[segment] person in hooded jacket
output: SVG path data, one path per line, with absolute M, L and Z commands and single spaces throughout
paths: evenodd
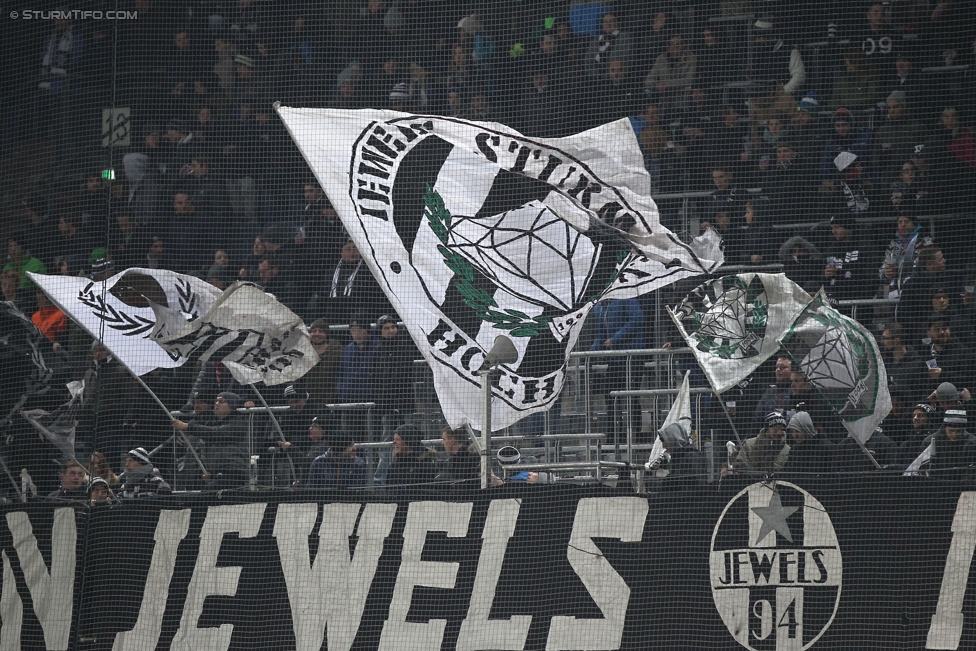
M 820 436 L 809 414 L 804 411 L 797 411 L 790 419 L 786 429 L 787 434 L 791 442 L 791 448 L 786 468 L 787 472 L 801 473 L 811 476 L 819 475 L 829 470 L 828 462 L 833 457 L 835 446 L 829 439 Z
M 350 434 L 339 432 L 336 436 L 330 449 L 318 457 L 312 462 L 306 484 L 307 488 L 347 488 L 365 486 L 367 478 L 367 471 L 365 459 L 356 455 L 356 446 Z

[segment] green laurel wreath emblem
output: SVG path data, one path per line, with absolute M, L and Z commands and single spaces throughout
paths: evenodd
M 694 332 L 694 336 L 698 342 L 698 349 L 716 356 L 722 359 L 731 359 L 737 352 L 756 351 L 751 354 L 757 354 L 756 345 L 760 340 L 768 319 L 768 306 L 759 298 L 763 290 L 744 283 L 736 277 L 727 277 L 723 279 L 730 288 L 738 289 L 746 292 L 744 303 L 751 308 L 751 316 L 749 320 L 744 338 L 737 341 L 729 341 L 724 343 L 717 338 L 698 332 Z M 697 331 L 703 325 L 703 316 L 701 312 L 696 311 L 692 314 L 693 328 Z
M 542 316 L 534 318 L 523 312 L 511 309 L 501 310 L 492 295 L 475 285 L 477 271 L 464 257 L 448 248 L 450 230 L 452 225 L 452 215 L 445 205 L 442 197 L 427 184 L 423 198 L 425 206 L 424 213 L 430 227 L 440 242 L 437 248 L 440 253 L 446 266 L 456 274 L 459 280 L 456 286 L 464 301 L 483 321 L 490 322 L 497 328 L 508 331 L 513 337 L 534 337 L 548 327 L 552 317 Z

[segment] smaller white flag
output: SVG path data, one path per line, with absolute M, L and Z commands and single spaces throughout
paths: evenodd
M 686 371 L 682 383 L 662 426 L 659 431 L 662 431 L 672 424 L 677 424 L 683 427 L 686 435 L 690 436 L 692 429 L 691 394 L 690 393 L 690 371 Z
M 668 311 L 716 392 L 723 393 L 743 380 L 780 349 L 780 340 L 811 299 L 810 295 L 783 274 L 744 273 L 715 279 L 697 287 L 678 305 Z
M 919 472 L 925 464 L 931 461 L 935 453 L 935 444 L 933 440 L 923 451 L 906 469 L 903 474 L 903 476 L 915 476 L 921 473 Z
M 690 401 L 690 372 L 686 371 L 682 384 L 662 425 L 655 439 L 648 461 L 644 466 L 647 471 L 659 470 L 659 466 L 670 461 L 670 455 L 668 451 L 671 447 L 666 448 L 662 436 L 662 432 L 671 441 L 671 445 L 689 443 L 692 424 Z M 680 432 L 676 435 L 676 428 Z
M 213 357 L 221 360 L 237 381 L 243 384 L 263 383 L 268 386 L 297 381 L 320 360 L 312 347 L 307 329 L 301 318 L 259 287 L 251 283 L 237 282 L 225 290 L 203 317 L 191 321 L 181 320 L 181 315 L 171 308 L 153 305 L 156 314 L 155 325 L 150 338 L 171 355 L 184 360 L 191 357 L 204 362 Z
M 164 306 L 177 316 L 181 323 L 197 318 L 206 312 L 220 295 L 220 290 L 200 279 L 166 270 L 132 268 L 102 281 L 94 281 L 88 278 L 37 274 L 28 272 L 29 277 L 50 299 L 52 303 L 96 339 L 103 343 L 118 360 L 133 373 L 140 376 L 159 368 L 174 368 L 182 365 L 186 359 L 169 355 L 148 337 L 157 324 L 152 304 Z

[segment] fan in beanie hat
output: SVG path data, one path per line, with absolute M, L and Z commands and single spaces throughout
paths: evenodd
M 767 414 L 765 418 L 765 430 L 769 430 L 770 428 L 778 426 L 784 429 L 788 426 L 788 422 L 784 414 L 778 411 L 774 411 Z
M 394 434 L 400 438 L 411 453 L 418 453 L 423 450 L 422 439 L 423 441 L 423 432 L 417 425 L 405 424 L 400 426 L 395 430 Z
M 236 393 L 228 391 L 218 393 L 218 398 L 222 398 L 230 406 L 232 410 L 240 407 L 243 401 L 241 397 Z
M 967 422 L 967 412 L 962 409 L 947 409 L 943 418 L 943 423 L 948 427 L 965 429 Z

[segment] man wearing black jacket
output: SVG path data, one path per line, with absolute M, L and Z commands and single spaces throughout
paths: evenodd
M 412 373 L 412 361 L 420 356 L 407 333 L 400 329 L 395 318 L 390 315 L 383 315 L 377 321 L 379 336 L 372 345 L 369 378 L 376 406 L 373 411 L 373 415 L 380 418 L 383 441 L 391 441 L 395 430 L 413 410 L 414 403 Z M 389 466 L 388 450 L 382 450 L 375 478 L 378 483 L 384 483 Z
M 390 467 L 387 480 L 388 487 L 424 484 L 433 482 L 436 476 L 435 455 L 432 451 L 424 448 L 422 443 L 423 433 L 419 426 L 406 424 L 397 428 L 393 436 L 393 461 Z
M 275 446 L 279 452 L 271 455 L 273 485 L 278 486 L 291 474 L 293 480 L 302 481 L 306 478 L 311 462 L 327 449 L 320 440 L 313 439 L 310 435 L 310 431 L 323 407 L 310 404 L 310 394 L 302 388 L 289 384 L 283 391 L 283 397 L 288 404 L 289 410 L 278 413 L 277 420 L 282 432 L 280 434 L 272 421 L 268 423 L 267 438 L 270 446 Z M 281 434 L 285 437 L 282 441 Z
M 218 394 L 214 407 L 215 425 L 205 425 L 197 422 L 187 423 L 178 419 L 171 422 L 175 430 L 184 431 L 205 441 L 207 445 L 203 455 L 203 460 L 208 471 L 202 477 L 209 490 L 218 490 L 243 486 L 248 482 L 247 420 L 235 411 L 242 403 L 241 397 L 235 393 L 226 391 Z
M 47 499 L 54 499 L 82 501 L 87 499 L 87 488 L 85 480 L 85 469 L 76 459 L 65 462 L 59 475 L 60 483 L 59 488 L 55 491 L 47 495 Z
M 967 431 L 967 412 L 962 409 L 951 409 L 944 412 L 943 427 L 932 436 L 932 456 L 929 468 L 937 473 L 932 476 L 946 480 L 964 481 L 973 478 L 973 466 L 976 462 L 976 437 Z
M 788 423 L 786 432 L 790 439 L 791 448 L 785 471 L 807 474 L 812 477 L 830 471 L 828 464 L 833 455 L 835 446 L 829 439 L 818 436 L 818 431 L 808 413 L 804 411 L 797 411 Z
M 442 440 L 447 456 L 443 469 L 438 478 L 446 481 L 461 482 L 469 486 L 477 486 L 477 482 L 480 478 L 480 457 L 471 444 L 467 444 L 467 436 L 464 430 L 454 430 L 446 426 L 442 431 Z
M 927 369 L 919 353 L 912 347 L 906 344 L 907 334 L 904 327 L 899 323 L 890 323 L 885 326 L 880 341 L 887 373 L 893 389 L 897 388 L 900 393 L 909 396 L 913 400 L 919 400 L 925 397 L 921 388 Z

